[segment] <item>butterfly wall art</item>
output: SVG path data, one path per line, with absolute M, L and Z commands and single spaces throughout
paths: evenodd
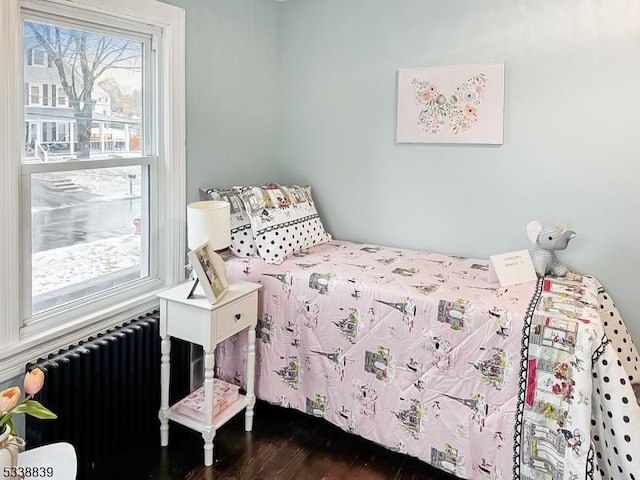
M 481 144 L 503 144 L 504 86 L 504 63 L 412 68 L 398 69 L 398 97 L 397 142 L 402 143 L 458 143 Z

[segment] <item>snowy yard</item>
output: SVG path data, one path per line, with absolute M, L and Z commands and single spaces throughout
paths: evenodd
M 33 255 L 33 267 L 32 296 L 63 288 L 70 285 L 79 284 L 98 277 L 140 264 L 140 235 L 129 235 L 127 236 L 117 237 L 39 252 Z
M 133 233 L 113 237 L 37 252 L 32 257 L 32 295 L 34 296 L 73 285 L 78 284 L 140 264 L 141 237 Z M 83 190 L 100 196 L 99 200 L 125 198 L 132 198 L 140 195 L 140 167 L 115 168 L 86 170 L 64 173 L 66 177 Z

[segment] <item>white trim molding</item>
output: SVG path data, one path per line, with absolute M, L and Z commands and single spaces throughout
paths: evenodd
M 19 334 L 20 303 L 16 300 L 20 298 L 19 229 L 19 200 L 20 168 L 19 161 L 22 147 L 18 140 L 22 138 L 22 118 L 20 113 L 23 106 L 23 86 L 15 72 L 22 70 L 22 53 L 19 49 L 20 41 L 15 33 L 20 17 L 20 9 L 18 1 L 0 1 L 0 66 L 0 110 L 5 116 L 4 121 L 0 123 L 0 225 L 6 228 L 0 240 L 0 351 L 5 350 L 8 345 L 17 342 Z
M 6 121 L 0 122 L 0 223 L 4 230 L 0 242 L 0 383 L 22 373 L 26 363 L 159 307 L 157 292 L 185 278 L 186 156 L 185 34 L 185 9 L 154 0 L 2 0 L 0 6 L 0 107 Z M 155 140 L 159 167 L 155 191 L 150 191 L 151 199 L 159 204 L 150 226 L 158 241 L 153 255 L 158 259 L 156 281 L 145 291 L 135 291 L 125 300 L 113 304 L 96 302 L 93 308 L 84 308 L 69 317 L 69 321 L 54 323 L 45 328 L 22 328 L 21 293 L 21 168 L 20 161 L 24 147 L 24 99 L 22 33 L 22 9 L 59 14 L 67 18 L 96 23 L 106 15 L 126 26 L 143 23 L 158 30 L 157 61 L 157 118 L 160 132 Z

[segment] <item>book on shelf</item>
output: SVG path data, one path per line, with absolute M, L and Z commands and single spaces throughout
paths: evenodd
M 220 379 L 214 378 L 214 398 L 212 408 L 214 418 L 237 399 L 239 394 L 239 386 L 231 384 Z M 205 421 L 204 390 L 203 385 L 184 398 L 178 404 L 178 412 L 200 421 Z

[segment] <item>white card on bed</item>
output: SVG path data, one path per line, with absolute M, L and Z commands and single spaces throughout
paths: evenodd
M 493 283 L 499 281 L 501 286 L 506 286 L 533 281 L 538 279 L 528 250 L 522 250 L 496 255 L 490 256 L 489 263 L 488 282 Z

